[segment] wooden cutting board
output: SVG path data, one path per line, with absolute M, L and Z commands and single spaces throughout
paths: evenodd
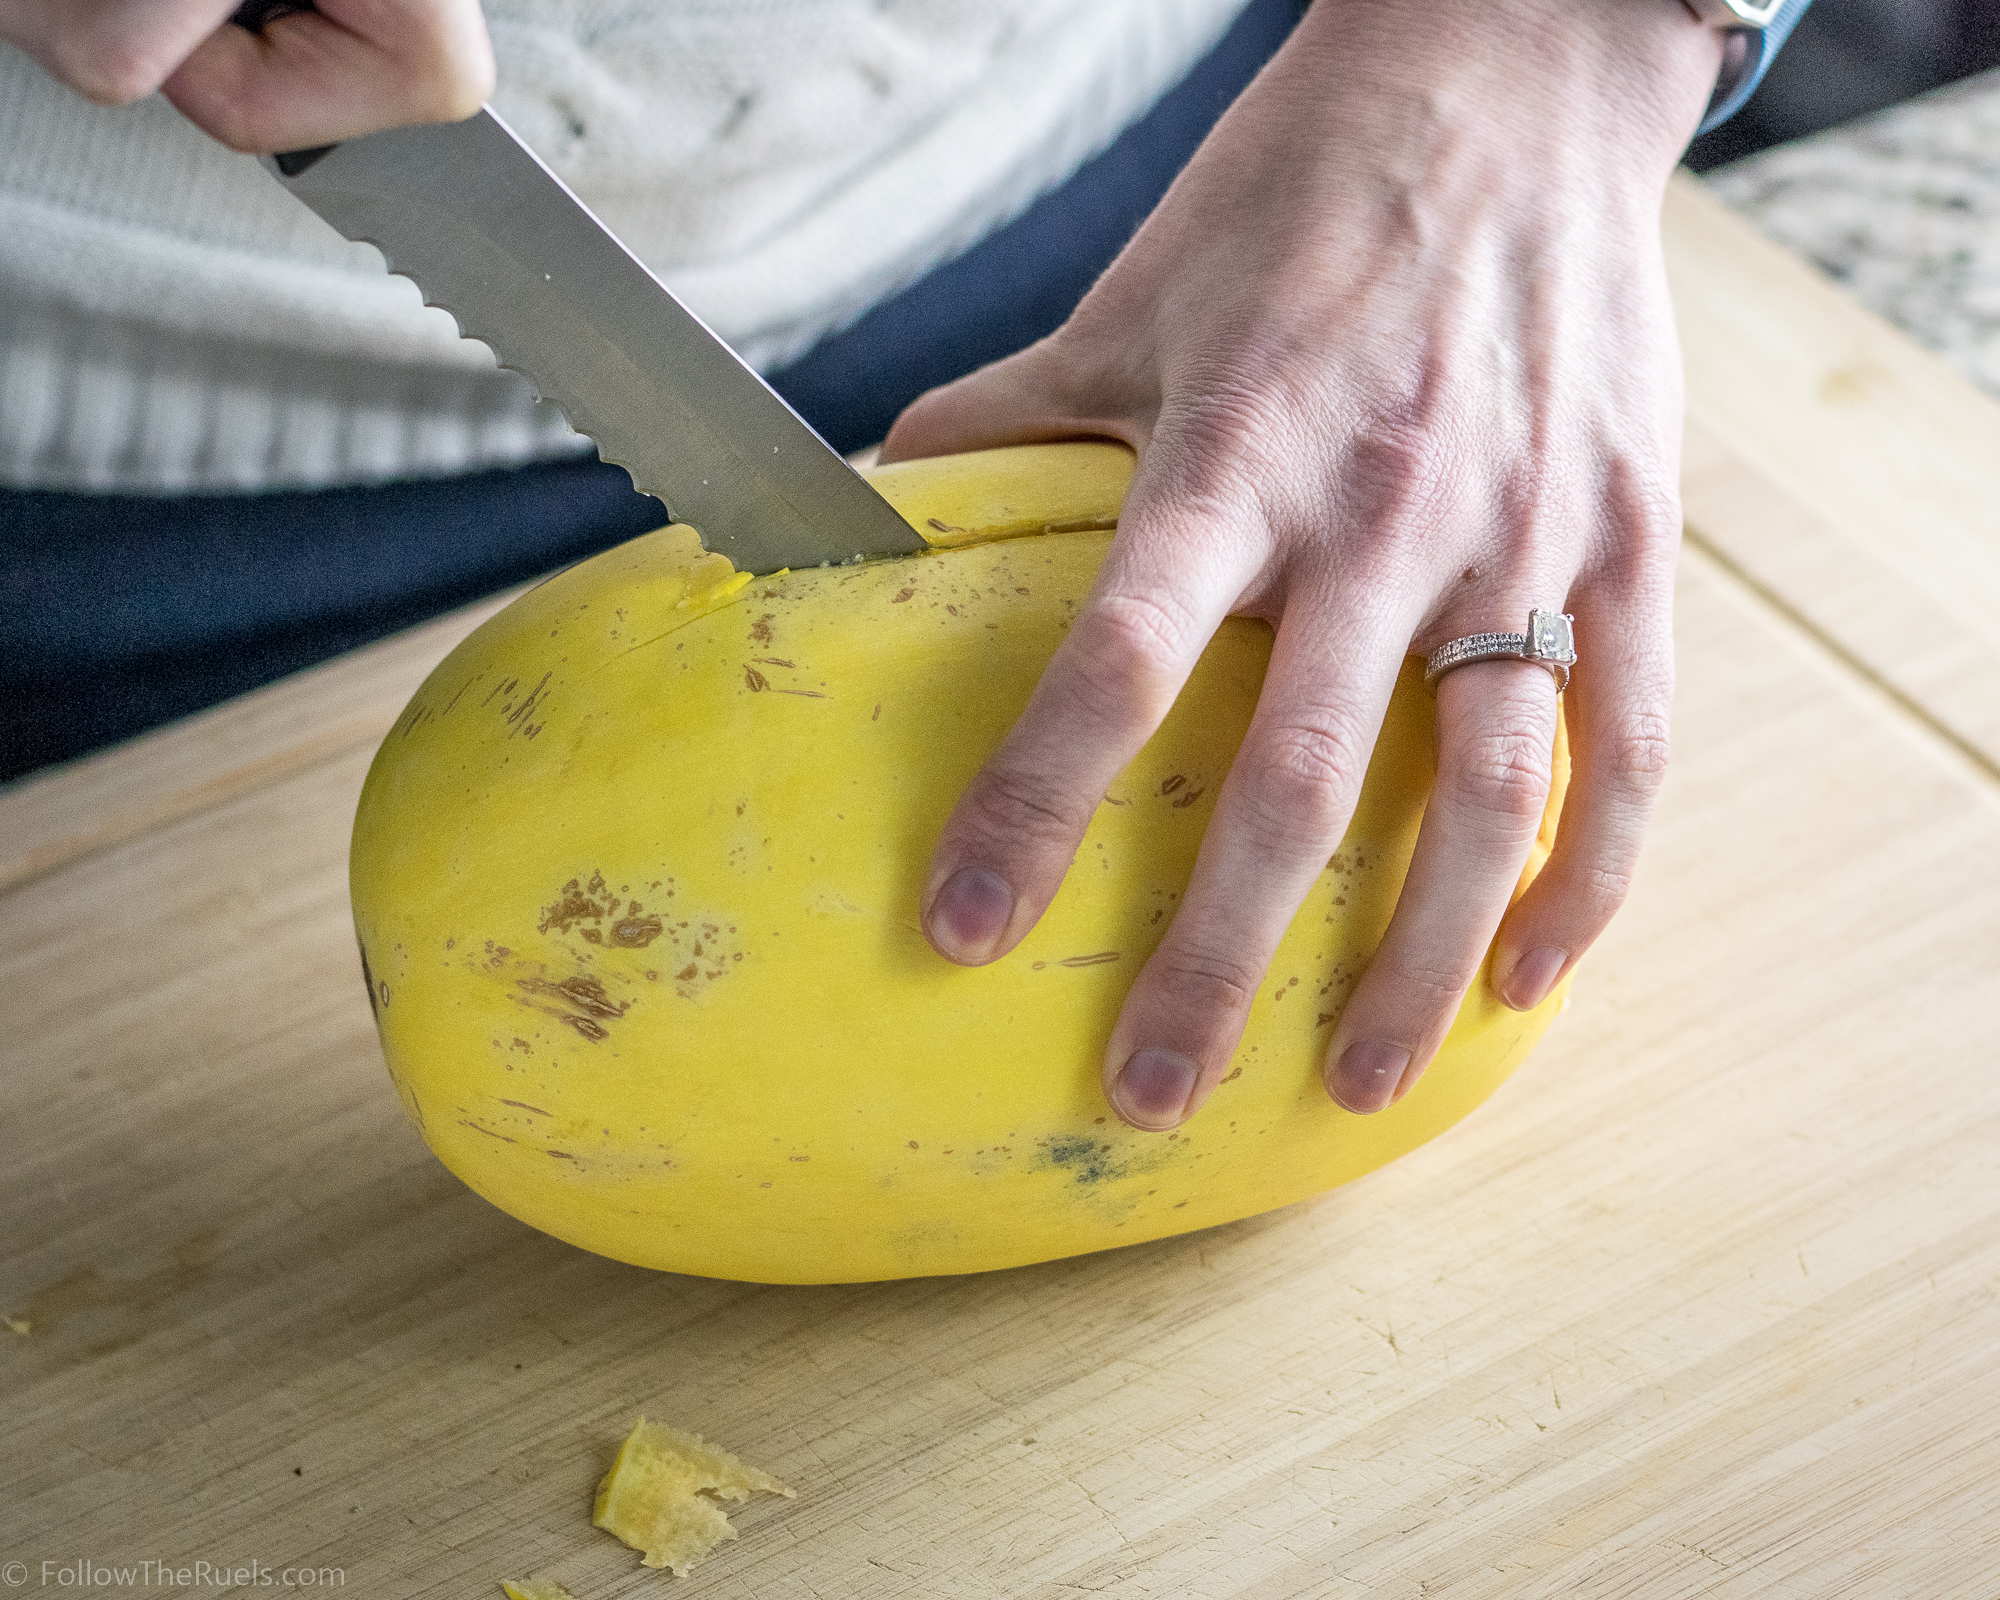
M 1448 1135 L 1361 1183 L 1285 1212 L 1182 1239 L 993 1276 L 844 1288 L 764 1288 L 652 1274 L 589 1256 L 521 1227 L 459 1187 L 402 1122 L 378 1057 L 346 921 L 345 832 L 372 744 L 467 613 L 0 795 L 0 1118 L 9 1150 L 0 1193 L 0 1415 L 0 1583 L 38 1592 L 77 1564 L 337 1569 L 345 1594 L 495 1596 L 499 1576 L 554 1575 L 583 1600 L 617 1596 L 1340 1596 L 1992 1600 L 2000 1583 L 2000 685 L 2000 410 L 1683 183 L 1670 200 L 1668 238 L 1691 380 L 1677 761 L 1632 904 L 1579 975 L 1573 1009 L 1496 1100 Z M 799 1488 L 735 1513 L 742 1536 L 684 1581 L 652 1573 L 587 1522 L 592 1485 L 639 1412 L 697 1430 Z

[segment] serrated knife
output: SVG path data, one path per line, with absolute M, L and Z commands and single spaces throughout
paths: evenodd
M 454 315 L 463 335 L 482 340 L 631 476 L 636 488 L 661 500 L 672 520 L 693 524 L 707 548 L 756 573 L 924 550 L 923 538 L 749 366 L 674 297 L 489 108 L 462 122 L 404 127 L 264 159 L 286 188 L 348 239 L 371 243 L 434 304 Z

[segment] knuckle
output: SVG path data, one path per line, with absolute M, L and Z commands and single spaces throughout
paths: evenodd
M 1394 958 L 1377 964 L 1368 975 L 1374 983 L 1384 983 L 1392 989 L 1399 1005 L 1415 1007 L 1426 1023 L 1434 1022 L 1439 1015 L 1454 1013 L 1469 988 L 1483 951 L 1474 951 L 1469 958 L 1457 964 L 1441 964 L 1435 961 Z
M 1348 480 L 1359 499 L 1362 514 L 1383 528 L 1418 531 L 1443 512 L 1450 480 L 1449 451 L 1436 429 L 1418 416 L 1379 418 L 1350 441 Z
M 1294 837 L 1303 829 L 1317 835 L 1335 832 L 1344 820 L 1346 790 L 1365 767 L 1368 751 L 1360 733 L 1347 719 L 1328 713 L 1314 720 L 1300 720 L 1276 727 L 1262 740 L 1249 775 L 1251 782 L 1247 799 L 1270 829 Z
M 1175 1009 L 1198 1018 L 1221 1019 L 1240 1017 L 1248 1012 L 1263 973 L 1227 952 L 1195 946 L 1165 945 L 1154 958 L 1147 975 L 1160 993 L 1170 996 Z
M 1662 463 L 1641 464 L 1622 458 L 1614 463 L 1607 482 L 1607 495 L 1614 520 L 1647 540 L 1672 542 L 1678 539 L 1682 521 L 1680 486 L 1676 475 Z
M 1132 715 L 1135 708 L 1151 708 L 1168 695 L 1178 678 L 1196 630 L 1192 617 L 1168 595 L 1136 592 L 1106 595 L 1091 607 L 1072 632 L 1070 645 L 1081 671 L 1070 678 L 1069 689 L 1084 701 L 1084 709 L 1096 722 L 1119 720 Z
M 1428 431 L 1403 422 L 1384 419 L 1377 422 L 1353 438 L 1350 449 L 1356 476 L 1375 491 L 1397 496 L 1428 489 L 1438 479 L 1436 452 Z
M 1005 767 L 991 767 L 965 791 L 959 820 L 983 841 L 1037 851 L 1054 848 L 1072 852 L 1090 821 L 1091 809 L 1062 794 L 1048 778 Z
M 1188 630 L 1186 614 L 1167 597 L 1143 593 L 1107 595 L 1099 604 L 1098 614 L 1107 644 L 1131 661 L 1149 665 L 1170 660 L 1180 653 Z
M 1274 422 L 1274 398 L 1268 388 L 1244 383 L 1241 375 L 1217 372 L 1186 396 L 1177 396 L 1162 421 L 1170 424 L 1182 454 L 1184 474 L 1197 474 L 1186 481 L 1191 488 L 1231 486 L 1244 458 L 1258 456 Z
M 164 75 L 150 56 L 140 49 L 120 41 L 85 44 L 59 40 L 53 51 L 57 75 L 95 105 L 118 108 L 142 98 L 158 86 Z
M 1646 711 L 1634 715 L 1611 738 L 1607 756 L 1610 777 L 1622 788 L 1637 795 L 1649 797 L 1659 790 L 1668 770 L 1671 753 L 1671 740 L 1668 718 L 1659 711 Z
M 1593 915 L 1601 921 L 1607 921 L 1623 904 L 1632 886 L 1632 874 L 1629 867 L 1597 862 L 1582 873 L 1581 888 Z
M 1242 370 L 1194 362 L 1181 389 L 1168 397 L 1156 426 L 1153 470 L 1175 503 L 1192 513 L 1226 521 L 1239 515 L 1245 506 L 1262 500 L 1264 487 L 1284 481 L 1287 469 L 1295 466 L 1299 447 L 1298 410 L 1278 374 L 1266 373 L 1251 381 Z
M 1475 814 L 1516 826 L 1538 827 L 1546 803 L 1550 781 L 1547 742 L 1526 730 L 1500 729 L 1478 735 L 1471 742 L 1452 783 L 1455 801 Z

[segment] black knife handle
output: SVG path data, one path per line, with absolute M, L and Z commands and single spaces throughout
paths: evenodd
M 269 23 L 281 17 L 315 11 L 313 0 L 244 0 L 229 19 L 229 23 L 260 35 Z M 280 153 L 272 158 L 284 177 L 295 177 L 336 146 L 328 145 L 309 149 Z
M 259 35 L 269 23 L 279 18 L 315 10 L 313 0 L 244 0 L 229 19 L 230 23 Z

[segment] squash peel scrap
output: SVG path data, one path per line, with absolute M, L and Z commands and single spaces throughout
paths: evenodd
M 794 1498 L 795 1491 L 780 1481 L 705 1443 L 699 1436 L 639 1418 L 598 1488 L 592 1522 L 642 1553 L 642 1565 L 686 1576 L 694 1562 L 738 1534 L 714 1498 L 742 1502 L 755 1490 Z
M 503 1579 L 500 1586 L 508 1600 L 576 1600 L 570 1591 L 559 1582 L 545 1579 L 531 1579 L 511 1580 Z

